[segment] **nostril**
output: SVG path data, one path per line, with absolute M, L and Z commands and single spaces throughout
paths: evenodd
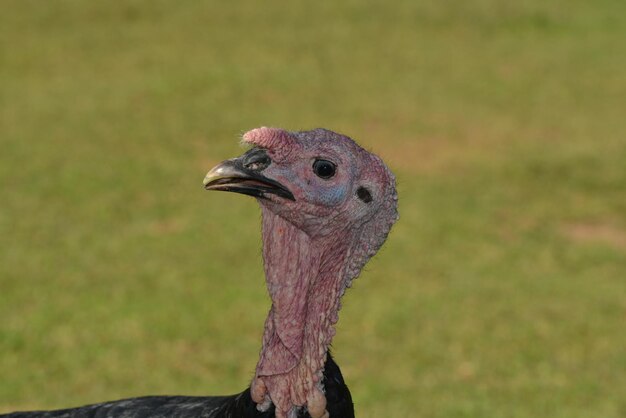
M 257 171 L 261 171 L 268 167 L 271 163 L 271 160 L 266 151 L 266 150 L 258 148 L 253 148 L 245 154 L 243 162 L 244 167 L 249 170 Z

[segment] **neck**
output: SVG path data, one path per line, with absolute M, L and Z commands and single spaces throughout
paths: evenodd
M 270 399 L 280 414 L 285 415 L 296 407 L 306 405 L 312 417 L 323 416 L 326 404 L 322 384 L 322 376 L 328 348 L 334 335 L 334 325 L 337 321 L 340 302 L 346 283 L 344 271 L 349 250 L 347 242 L 332 237 L 312 238 L 304 232 L 267 209 L 263 207 L 263 253 L 268 290 L 272 300 L 272 306 L 266 321 L 262 348 L 251 392 L 254 400 L 262 407 L 268 407 Z

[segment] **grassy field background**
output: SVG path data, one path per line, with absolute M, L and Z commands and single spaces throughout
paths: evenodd
M 145 394 L 225 394 L 242 390 L 252 376 L 269 301 L 262 278 L 258 207 L 251 198 L 202 191 L 202 176 L 215 163 L 243 152 L 236 144 L 242 132 L 264 124 L 296 130 L 323 126 L 349 135 L 382 156 L 398 175 L 401 219 L 383 249 L 345 298 L 333 350 L 354 396 L 358 417 L 626 417 L 626 3 L 622 1 L 429 1 L 259 2 L 136 1 L 118 2 L 3 0 L 0 18 L 0 410 L 66 407 Z

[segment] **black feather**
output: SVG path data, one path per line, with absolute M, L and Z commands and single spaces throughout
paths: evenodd
M 0 418 L 274 418 L 274 406 L 264 412 L 259 412 L 251 398 L 249 388 L 238 394 L 230 396 L 213 396 L 209 397 L 195 396 L 151 396 L 127 399 L 61 410 L 18 412 L 0 415 Z M 354 418 L 354 413 L 351 395 L 338 366 L 329 354 L 325 365 L 323 383 L 327 400 L 327 408 L 330 418 Z M 303 410 L 298 414 L 298 418 L 311 418 L 307 411 Z

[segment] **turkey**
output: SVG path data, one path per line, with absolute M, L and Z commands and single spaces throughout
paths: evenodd
M 261 206 L 263 255 L 267 288 L 272 302 L 265 324 L 260 354 L 251 385 L 238 395 L 205 397 L 157 396 L 129 399 L 55 411 L 18 412 L 0 416 L 4 418 L 154 418 L 158 417 L 187 418 L 203 417 L 354 418 L 352 399 L 339 368 L 329 353 L 329 346 L 335 333 L 341 298 L 366 263 L 380 249 L 397 217 L 397 196 L 394 176 L 380 158 L 358 146 L 352 139 L 326 129 L 296 132 L 275 128 L 261 127 L 245 133 L 242 141 L 252 147 L 240 157 L 224 161 L 209 171 L 204 180 L 205 190 L 234 192 L 254 196 Z

